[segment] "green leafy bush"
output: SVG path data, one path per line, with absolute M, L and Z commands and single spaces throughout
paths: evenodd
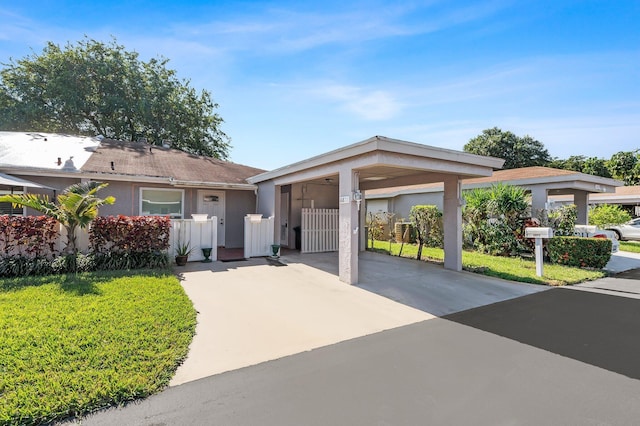
M 520 252 L 523 248 L 522 238 L 524 221 L 527 216 L 528 208 L 528 195 L 524 189 L 517 186 L 500 183 L 488 188 L 477 188 L 463 192 L 466 203 L 463 212 L 463 240 L 465 247 L 474 249 L 484 253 L 507 256 Z
M 157 252 L 107 253 L 97 253 L 92 255 L 94 270 L 119 270 L 142 269 L 148 268 L 153 269 L 161 269 L 169 267 L 170 263 L 169 255 L 165 252 Z
M 611 257 L 612 242 L 608 239 L 600 238 L 567 237 L 563 236 L 550 239 L 547 245 L 550 262 L 571 266 L 595 268 L 600 269 L 604 267 Z
M 622 224 L 632 219 L 631 218 L 630 214 L 618 205 L 603 204 L 596 206 L 589 210 L 589 224 L 604 228 L 611 226 Z
M 434 205 L 416 205 L 411 208 L 410 213 L 410 218 L 415 227 L 416 235 L 420 249 L 424 246 L 431 247 L 442 247 L 443 243 L 443 225 L 442 212 Z M 420 258 L 421 250 L 418 250 L 418 259 Z
M 564 205 L 549 212 L 548 215 L 549 224 L 544 226 L 551 226 L 554 230 L 554 235 L 559 236 L 573 236 L 577 218 L 577 206 L 573 204 L 568 205 Z

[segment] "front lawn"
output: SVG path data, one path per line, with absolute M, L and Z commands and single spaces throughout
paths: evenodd
M 640 253 L 640 242 L 630 241 L 619 241 L 620 245 L 619 250 L 622 251 L 632 252 L 636 253 Z
M 544 264 L 543 277 L 537 277 L 535 261 L 516 257 L 499 257 L 468 251 L 463 251 L 462 256 L 463 269 L 508 280 L 531 283 L 558 286 L 578 283 L 597 279 L 606 276 L 605 272 L 598 270 L 593 270 L 546 263 Z M 416 258 L 418 246 L 413 244 L 404 244 L 375 241 L 374 249 L 398 256 L 402 247 L 402 257 Z M 425 247 L 422 252 L 422 259 L 437 262 L 444 262 L 444 249 Z
M 168 273 L 140 271 L 136 272 L 105 272 L 0 280 L 0 408 L 0 424 L 36 424 L 89 412 L 98 408 L 121 403 L 157 392 L 167 385 L 180 362 L 185 358 L 195 330 L 196 312 L 176 277 Z

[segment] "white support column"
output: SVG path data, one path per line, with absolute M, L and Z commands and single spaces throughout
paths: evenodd
M 356 284 L 358 281 L 358 252 L 359 216 L 356 204 L 353 200 L 353 194 L 358 186 L 357 179 L 351 167 L 347 166 L 343 166 L 339 172 L 339 250 L 339 279 L 344 282 L 350 284 Z
M 531 188 L 531 217 L 538 217 L 538 213 L 546 208 L 546 204 L 548 199 L 548 194 L 546 188 L 542 186 L 535 186 Z
M 359 251 L 365 251 L 367 246 L 367 235 L 365 231 L 366 217 L 365 191 L 361 190 L 362 196 L 362 200 L 359 213 Z
M 274 241 L 280 242 L 280 238 L 279 227 L 281 212 L 280 213 L 281 207 L 281 186 L 276 184 L 274 192 L 274 204 L 273 209 L 274 213 L 273 214 L 274 218 L 273 235 Z
M 585 191 L 574 191 L 574 203 L 577 208 L 577 217 L 576 224 L 584 225 L 588 225 L 588 202 L 589 194 Z
M 444 232 L 444 268 L 458 271 L 462 271 L 462 232 L 461 185 L 457 175 L 447 176 L 444 182 L 443 218 Z

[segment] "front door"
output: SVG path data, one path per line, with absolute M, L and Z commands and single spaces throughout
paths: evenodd
M 217 234 L 217 246 L 225 246 L 225 192 L 221 191 L 199 190 L 198 194 L 197 213 L 205 213 L 211 216 L 216 216 L 218 221 Z

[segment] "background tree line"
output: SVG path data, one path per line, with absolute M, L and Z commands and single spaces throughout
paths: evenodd
M 486 155 L 505 159 L 504 169 L 537 166 L 543 166 L 575 171 L 624 181 L 625 185 L 636 185 L 640 183 L 640 161 L 639 150 L 629 151 L 622 151 L 612 155 L 609 159 L 579 155 L 571 156 L 567 159 L 552 158 L 549 154 L 543 143 L 529 136 L 520 137 L 509 131 L 504 131 L 499 128 L 495 127 L 483 131 L 480 135 L 470 140 L 462 149 L 466 152 L 481 155 Z

